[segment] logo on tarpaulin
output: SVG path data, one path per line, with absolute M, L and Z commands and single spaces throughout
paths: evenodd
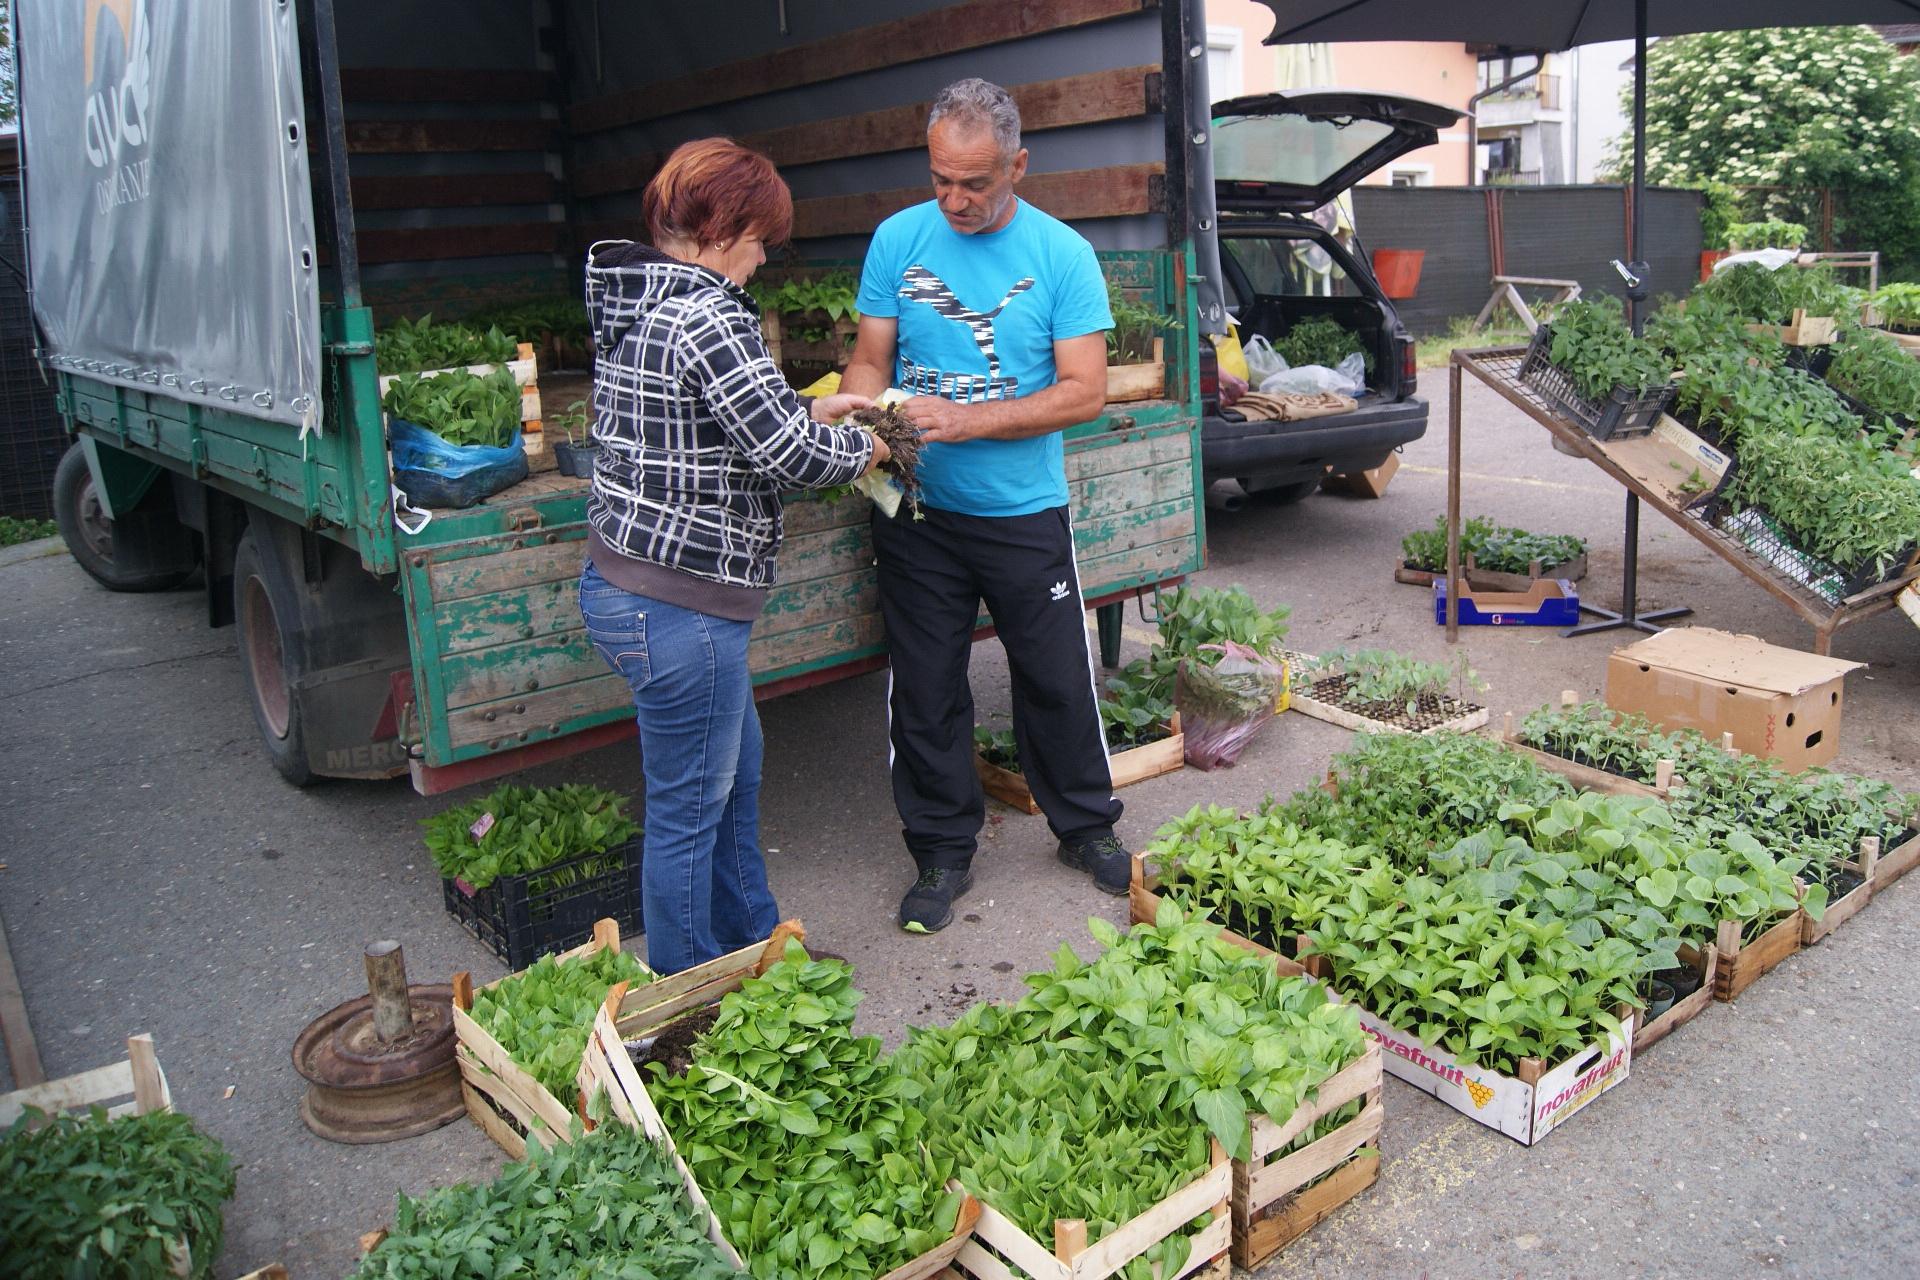
M 151 157 L 134 154 L 145 148 L 151 137 L 152 77 L 152 30 L 147 0 L 83 0 L 83 82 L 85 90 L 84 148 L 90 165 L 111 172 L 95 184 L 96 206 L 101 213 L 148 197 Z M 117 32 L 121 66 L 117 79 L 104 70 Z

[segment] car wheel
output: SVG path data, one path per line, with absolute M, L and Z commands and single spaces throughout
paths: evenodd
M 56 469 L 53 484 L 53 501 L 56 525 L 70 553 L 83 570 L 108 590 L 129 593 L 141 593 L 171 590 L 192 576 L 193 569 L 130 570 L 116 564 L 114 557 L 114 525 L 98 495 L 82 445 L 76 442 L 65 452 Z

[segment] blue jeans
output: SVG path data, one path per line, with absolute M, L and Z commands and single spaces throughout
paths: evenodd
M 589 562 L 580 579 L 580 607 L 588 634 L 600 656 L 626 679 L 633 691 L 645 782 L 643 909 L 650 967 L 663 975 L 678 972 L 765 938 L 779 920 L 758 840 L 758 802 L 764 748 L 746 661 L 751 623 L 723 619 L 623 591 L 605 580 Z

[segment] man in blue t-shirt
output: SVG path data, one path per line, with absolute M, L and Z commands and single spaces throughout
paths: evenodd
M 1003 88 L 972 78 L 946 87 L 932 105 L 927 142 L 935 199 L 887 218 L 876 231 L 861 274 L 859 334 L 841 390 L 876 397 L 891 384 L 910 394 L 901 410 L 921 429 L 920 511 L 873 518 L 881 601 L 892 667 L 889 694 L 892 786 L 918 876 L 899 907 L 900 926 L 931 932 L 951 922 L 953 901 L 967 891 L 985 804 L 973 761 L 974 708 L 967 676 L 971 634 L 983 599 L 1006 649 L 1012 678 L 1014 725 L 1022 772 L 1059 842 L 1058 856 L 1114 895 L 1127 893 L 1130 857 L 1113 833 L 1122 805 L 1113 795 L 1067 508 L 1062 430 L 1099 416 L 1104 403 L 1107 329 L 1112 327 L 1104 280 L 1091 246 L 1066 225 L 1013 195 L 1027 165 L 1016 106 Z

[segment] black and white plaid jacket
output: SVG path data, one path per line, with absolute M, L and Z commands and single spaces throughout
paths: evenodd
M 770 587 L 782 531 L 781 490 L 829 487 L 850 482 L 865 470 L 872 447 L 865 431 L 813 423 L 765 348 L 757 308 L 746 292 L 715 272 L 674 259 L 648 245 L 612 240 L 592 247 L 586 273 L 586 300 L 598 355 L 593 397 L 593 438 L 600 447 L 588 505 L 588 521 L 608 545 L 633 558 L 735 586 Z

